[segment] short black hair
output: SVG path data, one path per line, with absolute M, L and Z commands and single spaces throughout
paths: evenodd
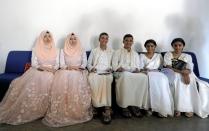
M 125 38 L 129 37 L 133 38 L 134 37 L 130 34 L 125 34 L 123 38 L 124 41 L 125 39 Z
M 144 47 L 146 47 L 148 43 L 151 43 L 155 45 L 156 46 L 157 46 L 156 41 L 152 39 L 148 39 L 147 41 L 146 39 L 146 43 L 145 41 Z
M 180 42 L 184 45 L 182 46 L 185 46 L 185 40 L 184 42 L 183 38 L 177 38 L 173 39 L 173 41 L 171 42 L 171 46 L 173 46 L 175 44 L 173 43 Z
M 106 32 L 102 32 L 101 34 L 100 32 L 99 39 L 100 41 L 101 36 L 105 35 L 109 37 L 109 36 Z

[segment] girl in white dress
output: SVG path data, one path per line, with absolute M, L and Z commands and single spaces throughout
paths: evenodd
M 167 115 L 172 116 L 173 116 L 173 98 L 170 90 L 168 78 L 162 73 L 158 70 L 158 69 L 162 67 L 163 61 L 161 54 L 157 53 L 155 53 L 155 49 L 157 45 L 155 41 L 151 39 L 149 40 L 147 40 L 144 45 L 147 51 L 145 54 L 140 54 L 140 59 L 141 71 L 148 75 L 149 83 L 150 109 L 151 107 L 152 111 L 158 112 L 158 115 L 161 117 L 167 117 Z
M 175 116 L 178 117 L 181 115 L 181 112 L 185 112 L 185 116 L 190 117 L 192 117 L 194 113 L 203 118 L 207 117 L 209 113 L 209 84 L 203 81 L 198 79 L 195 75 L 193 71 L 193 65 L 191 56 L 182 52 L 185 45 L 184 39 L 180 38 L 176 38 L 172 41 L 171 46 L 173 47 L 174 51 L 170 52 L 167 52 L 164 57 L 164 65 L 168 68 L 170 69 L 168 74 L 168 78 L 172 78 L 174 79 L 170 79 L 170 84 L 173 89 L 174 98 L 174 102 Z M 186 63 L 185 66 L 174 66 L 176 65 L 176 61 L 179 63 Z

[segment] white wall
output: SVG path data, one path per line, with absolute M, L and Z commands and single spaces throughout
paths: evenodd
M 193 51 L 197 54 L 201 76 L 209 78 L 209 62 L 206 56 L 209 56 L 208 48 L 209 50 L 209 15 L 207 15 L 209 2 L 206 0 L 90 0 L 86 1 L 82 0 L 0 0 L 0 72 L 4 71 L 7 54 L 11 50 L 31 50 L 35 40 L 41 31 L 46 29 L 50 30 L 54 34 L 58 47 L 62 47 L 66 35 L 71 32 L 75 32 L 79 37 L 86 50 L 89 50 L 94 47 L 98 43 L 97 40 L 99 33 L 106 31 L 110 36 L 110 41 L 109 43 L 115 50 L 121 46 L 123 34 L 132 33 L 135 38 L 135 48 L 140 51 L 145 50 L 143 44 L 146 39 L 152 38 L 156 40 L 159 46 L 158 51 L 166 51 L 171 50 L 170 42 L 175 37 L 184 37 L 187 44 L 185 50 Z

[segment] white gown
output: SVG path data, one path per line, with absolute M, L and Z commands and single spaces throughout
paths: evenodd
M 121 72 L 115 72 L 114 74 L 116 78 L 116 99 L 117 103 L 120 107 L 125 108 L 129 106 L 136 106 L 141 108 L 148 109 L 149 108 L 148 91 L 148 78 L 145 74 L 141 73 L 132 73 L 135 69 L 140 67 L 139 62 L 139 56 L 136 51 L 131 50 L 129 53 L 126 49 L 122 48 L 118 50 L 114 54 L 112 63 L 113 65 L 113 70 L 116 71 L 117 69 L 121 67 L 125 69 L 127 71 Z
M 198 79 L 193 72 L 193 65 L 191 56 L 187 54 L 183 53 L 182 53 L 179 58 L 179 59 L 184 61 L 187 62 L 187 69 L 189 69 L 192 71 L 190 75 L 190 84 L 187 85 L 183 83 L 182 78 L 182 76 L 178 73 L 175 72 L 171 70 L 168 71 L 168 78 L 174 78 L 172 79 L 174 80 L 170 79 L 170 85 L 172 85 L 171 88 L 173 88 L 174 100 L 174 108 L 176 111 L 185 112 L 193 112 L 195 113 L 202 118 L 206 118 L 208 116 L 209 112 L 209 85 L 208 83 Z M 171 52 L 167 52 L 164 57 L 164 65 L 172 65 L 173 54 Z
M 162 58 L 161 54 L 158 54 L 156 52 L 150 60 L 145 54 L 140 54 L 140 60 L 141 68 L 145 68 L 150 70 L 148 73 L 149 85 L 150 103 L 151 108 L 152 110 L 157 112 L 166 117 L 168 115 L 173 116 L 174 108 L 173 98 L 171 93 L 169 85 L 169 81 L 167 77 L 162 73 L 157 70 L 162 66 L 163 62 L 163 58 Z

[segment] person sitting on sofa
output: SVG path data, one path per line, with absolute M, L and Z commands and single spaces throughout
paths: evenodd
M 175 116 L 178 117 L 181 115 L 181 112 L 185 112 L 185 116 L 190 117 L 192 117 L 194 113 L 202 118 L 204 118 L 208 116 L 209 112 L 209 85 L 208 83 L 198 79 L 195 75 L 193 71 L 193 65 L 191 56 L 187 54 L 182 52 L 184 47 L 185 47 L 185 41 L 181 38 L 175 38 L 171 43 L 172 48 L 173 47 L 174 51 L 168 52 L 165 54 L 164 59 L 164 67 L 165 65 L 168 69 L 169 68 L 167 72 L 168 78 L 172 78 L 174 79 L 170 79 L 170 84 L 173 89 L 174 99 L 174 104 Z
M 126 34 L 123 38 L 123 48 L 119 49 L 114 53 L 112 62 L 116 83 L 116 99 L 118 106 L 122 108 L 122 115 L 127 118 L 133 117 L 132 116 L 132 114 L 137 117 L 142 117 L 142 115 L 140 111 L 140 108 L 148 110 L 149 106 L 148 93 L 148 78 L 145 74 L 140 72 L 140 65 L 139 56 L 137 52 L 136 52 L 131 48 L 133 43 L 133 36 L 130 34 Z
M 111 121 L 111 104 L 112 106 L 111 100 L 112 96 L 111 95 L 111 87 L 113 79 L 112 72 L 112 66 L 111 62 L 113 53 L 112 49 L 107 46 L 108 41 L 109 37 L 107 33 L 104 32 L 99 35 L 99 46 L 91 51 L 88 61 L 88 65 L 87 66 L 90 73 L 89 74 L 88 80 L 89 82 L 92 94 L 92 103 L 95 108 L 94 112 L 94 116 L 96 113 L 98 108 L 103 108 L 102 117 L 102 122 L 105 124 L 109 124 Z
M 0 104 L 0 123 L 5 123 L 14 125 L 18 125 L 38 119 L 45 115 L 49 104 L 49 91 L 51 87 L 53 80 L 55 71 L 59 68 L 59 50 L 55 46 L 52 34 L 48 31 L 43 31 L 40 35 L 36 42 L 35 46 L 32 52 L 32 67 L 28 70 L 21 76 L 17 78 L 12 81 L 7 92 L 5 96 Z
M 59 127 L 77 124 L 82 123 L 88 121 L 92 119 L 91 97 L 91 93 L 89 85 L 87 79 L 87 71 L 85 70 L 87 63 L 87 58 L 85 50 L 83 49 L 77 36 L 73 32 L 67 36 L 65 41 L 64 48 L 60 53 L 60 68 L 62 69 L 56 72 L 50 93 L 50 105 L 46 114 L 43 120 L 43 123 L 49 126 L 54 127 Z
M 152 110 L 153 111 L 158 112 L 158 116 L 161 117 L 173 116 L 173 108 L 174 104 L 173 101 L 173 97 L 169 86 L 169 82 L 167 76 L 160 72 L 159 69 L 162 67 L 163 63 L 163 59 L 161 54 L 157 53 L 155 53 L 155 49 L 157 45 L 155 41 L 152 39 L 150 39 L 145 42 L 144 47 L 146 48 L 147 52 L 144 54 L 140 54 L 140 64 L 142 69 L 140 70 L 142 71 L 147 74 L 147 75 L 149 79 L 149 85 L 150 107 Z

